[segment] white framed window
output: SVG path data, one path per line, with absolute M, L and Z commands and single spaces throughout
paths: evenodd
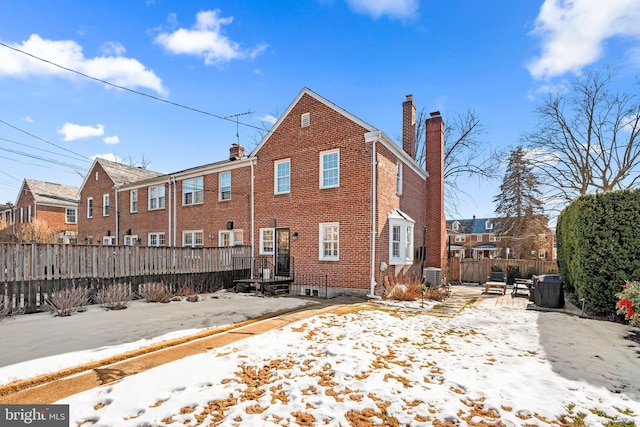
M 95 180 L 98 181 L 99 179 L 99 173 L 97 170 L 95 173 Z
M 308 111 L 307 113 L 303 113 L 301 116 L 301 128 L 305 128 L 310 126 L 310 114 Z
M 75 208 L 65 208 L 65 223 L 70 224 L 76 224 L 77 222 L 77 209 Z
M 489 237 L 489 242 L 496 242 L 500 241 L 500 237 L 495 234 L 490 234 Z
M 123 241 L 124 245 L 129 246 L 137 245 L 138 243 L 138 236 L 136 235 L 125 235 Z
M 219 175 L 219 200 L 222 201 L 231 199 L 231 172 L 220 172 Z
M 32 207 L 33 206 L 29 205 L 27 207 L 27 222 L 32 222 Z
M 204 246 L 204 235 L 202 230 L 189 230 L 187 231 L 183 231 L 182 236 L 182 246 L 187 247 L 200 247 Z
M 476 237 L 476 241 L 478 242 L 482 242 L 483 240 L 483 236 L 480 234 L 479 233 Z
M 183 205 L 188 205 L 203 204 L 203 177 L 198 177 L 193 179 L 187 179 L 183 181 Z
M 230 246 L 238 246 L 243 245 L 243 229 L 236 229 L 234 230 L 223 230 L 219 231 L 219 246 L 229 247 Z
M 148 246 L 164 246 L 165 244 L 165 233 L 149 233 L 148 236 Z
M 274 254 L 275 250 L 275 243 L 274 239 L 275 233 L 275 228 L 260 228 L 260 248 L 259 253 L 262 255 L 270 255 Z
M 454 241 L 457 243 L 465 242 L 466 240 L 466 235 L 458 234 L 459 235 L 455 235 Z
M 401 218 L 402 215 L 389 216 L 390 236 L 390 249 L 389 247 L 390 256 L 389 263 L 392 265 L 405 265 L 412 264 L 414 256 L 413 252 L 414 240 L 414 224 L 413 220 L 407 217 Z
M 459 231 L 460 224 L 459 221 L 454 221 L 452 224 L 452 231 Z
M 115 236 L 103 236 L 102 243 L 104 245 L 115 245 Z
M 339 222 L 332 222 L 330 223 L 323 223 L 319 224 L 319 259 L 327 261 L 339 261 Z
M 22 207 L 20 207 L 19 212 L 19 216 L 20 220 L 19 221 L 20 223 L 24 223 L 24 208 Z
M 88 197 L 87 200 L 87 218 L 93 218 L 93 199 L 92 197 Z
M 290 159 L 285 159 L 274 162 L 274 194 L 285 194 L 290 192 Z
M 138 212 L 138 191 L 139 190 L 135 189 L 134 190 L 130 190 L 130 213 L 134 213 Z
M 320 152 L 320 188 L 330 188 L 339 187 L 339 177 L 340 173 L 339 166 L 339 150 L 331 150 L 331 151 Z
M 110 210 L 110 198 L 109 194 L 103 194 L 103 216 L 109 216 Z
M 396 164 L 396 192 L 398 195 L 402 195 L 403 179 L 403 167 L 402 162 L 398 160 Z
M 165 188 L 163 185 L 157 186 L 149 187 L 148 198 L 148 210 L 165 209 Z
M 494 227 L 493 221 L 492 223 L 491 220 L 487 220 L 485 224 L 486 229 L 488 230 L 492 230 Z
M 547 251 L 545 250 L 539 250 L 538 253 L 538 257 L 541 259 L 546 259 L 547 257 Z

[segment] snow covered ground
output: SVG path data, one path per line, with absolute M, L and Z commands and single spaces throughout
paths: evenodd
M 481 305 L 467 309 L 453 318 L 434 317 L 415 305 L 410 309 L 378 304 L 344 315 L 322 314 L 204 353 L 195 355 L 125 378 L 116 383 L 79 393 L 56 403 L 70 404 L 71 425 L 122 426 L 172 425 L 227 425 L 231 426 L 296 425 L 461 425 L 545 426 L 563 423 L 597 426 L 616 421 L 623 425 L 640 425 L 640 346 L 623 338 L 629 327 L 559 314 Z M 82 359 L 74 353 L 56 357 Z

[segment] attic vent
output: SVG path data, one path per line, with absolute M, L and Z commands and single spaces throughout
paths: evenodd
M 302 128 L 309 127 L 310 125 L 310 113 L 305 113 L 301 115 L 301 126 Z

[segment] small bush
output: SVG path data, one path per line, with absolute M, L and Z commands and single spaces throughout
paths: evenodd
M 148 302 L 155 302 L 166 303 L 170 302 L 174 295 L 169 291 L 168 286 L 161 282 L 159 283 L 156 282 L 144 285 L 141 291 L 141 296 Z
M 402 301 L 414 301 L 420 299 L 422 295 L 423 286 L 418 284 L 412 284 L 406 285 L 398 284 L 393 286 L 386 296 L 386 299 Z
M 199 299 L 198 295 L 191 295 L 185 298 L 189 302 L 197 302 Z
M 17 308 L 13 307 L 10 300 L 4 296 L 0 294 L 0 320 L 5 317 L 13 317 L 16 315 L 24 313 L 24 308 Z
M 625 316 L 631 326 L 640 327 L 640 282 L 634 281 L 625 283 L 622 291 L 615 295 L 619 299 L 617 307 L 617 313 Z
M 193 286 L 189 285 L 181 285 L 183 286 L 179 286 L 179 287 L 175 294 L 177 296 L 185 297 L 195 295 L 197 294 Z
M 41 311 L 47 311 L 57 316 L 62 317 L 70 316 L 73 312 L 86 310 L 86 306 L 89 299 L 89 293 L 88 289 L 74 286 L 60 290 L 50 294 L 45 302 L 41 307 Z
M 95 298 L 96 303 L 109 310 L 121 310 L 127 308 L 128 303 L 132 300 L 132 296 L 129 285 L 123 284 L 114 284 L 98 289 Z
M 431 286 L 425 289 L 424 299 L 438 301 L 442 301 L 446 299 L 449 295 L 449 291 L 448 287 L 444 286 Z

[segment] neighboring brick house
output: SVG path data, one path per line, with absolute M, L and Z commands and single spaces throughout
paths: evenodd
M 229 159 L 169 174 L 152 176 L 116 185 L 94 167 L 81 187 L 80 235 L 101 236 L 102 243 L 208 247 L 252 244 L 254 257 L 272 258 L 276 275 L 287 275 L 293 267 L 296 275 L 330 276 L 333 286 L 362 293 L 371 292 L 384 273 L 399 276 L 420 273 L 422 267 L 444 268 L 446 257 L 446 236 L 443 206 L 443 120 L 437 112 L 427 122 L 427 172 L 414 161 L 415 109 L 410 95 L 403 105 L 403 148 L 382 132 L 306 88 L 298 95 L 256 148 L 247 157 L 238 143 L 231 146 Z M 117 213 L 92 225 L 83 212 L 89 197 L 99 198 L 115 187 L 112 195 Z M 418 255 L 427 252 L 424 262 Z M 85 230 L 85 223 L 93 228 Z
M 94 161 L 79 190 L 78 219 L 78 244 L 119 244 L 117 215 L 119 210 L 118 202 L 115 196 L 119 188 L 126 184 L 162 175 L 162 174 L 141 168 L 114 162 L 105 159 L 99 158 Z
M 41 241 L 48 243 L 75 243 L 78 228 L 77 221 L 78 197 L 78 188 L 60 184 L 29 179 L 24 179 L 13 210 L 13 234 L 19 239 Z M 38 222 L 41 227 L 40 231 L 36 230 Z
M 15 224 L 13 206 L 12 202 L 7 204 L 0 204 L 0 242 L 8 242 L 15 241 L 15 233 L 14 228 Z
M 513 241 L 510 236 L 496 232 L 497 218 L 477 218 L 475 216 L 471 219 L 447 220 L 448 246 L 450 256 L 465 258 L 502 258 L 513 257 L 513 251 L 509 249 Z M 546 233 L 537 237 L 536 250 L 532 253 L 525 255 L 524 259 L 555 259 L 554 239 L 555 235 L 553 231 L 548 229 Z

